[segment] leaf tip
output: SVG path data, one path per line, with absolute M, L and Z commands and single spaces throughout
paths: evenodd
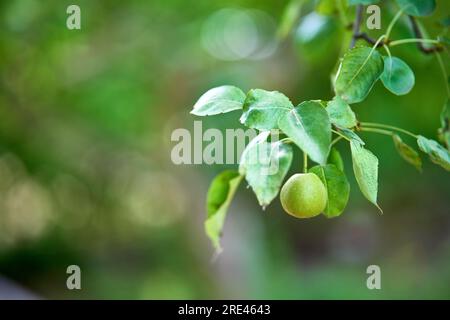
M 374 203 L 378 210 L 379 210 L 380 214 L 381 215 L 385 214 L 384 213 L 381 207 L 376 203 Z

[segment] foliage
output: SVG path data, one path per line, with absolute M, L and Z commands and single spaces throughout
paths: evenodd
M 391 32 L 396 22 L 402 15 L 423 16 L 431 14 L 435 7 L 435 1 L 397 0 L 398 12 L 383 35 L 376 40 L 372 40 L 367 36 L 363 37 L 371 46 L 359 44 L 350 47 L 340 60 L 333 82 L 335 96 L 330 101 L 312 100 L 302 102 L 295 107 L 289 99 L 280 92 L 255 89 L 249 91 L 244 100 L 240 91 L 231 86 L 232 90 L 212 89 L 213 92 L 220 90 L 220 101 L 214 93 L 209 100 L 209 92 L 202 96 L 196 105 L 208 106 L 202 115 L 219 113 L 242 109 L 241 123 L 247 126 L 261 131 L 260 135 L 248 145 L 242 157 L 239 173 L 244 176 L 256 195 L 261 206 L 268 206 L 278 193 L 292 161 L 292 144 L 298 147 L 304 154 L 304 172 L 310 172 L 317 175 L 326 188 L 328 196 L 328 202 L 323 214 L 329 218 L 339 216 L 344 210 L 348 200 L 350 189 L 340 154 L 333 146 L 341 140 L 349 143 L 355 179 L 363 195 L 381 211 L 377 201 L 379 160 L 367 147 L 357 133 L 361 131 L 371 132 L 391 136 L 394 145 L 402 158 L 420 171 L 422 167 L 422 162 L 416 150 L 404 143 L 399 134 L 404 134 L 417 140 L 418 148 L 430 157 L 431 161 L 450 171 L 450 156 L 447 149 L 434 140 L 428 139 L 397 127 L 379 123 L 359 122 L 351 106 L 363 102 L 380 79 L 385 88 L 396 95 L 405 95 L 411 91 L 415 83 L 414 71 L 401 59 L 392 55 L 388 47 L 417 42 L 424 53 L 438 53 L 444 44 L 439 40 L 418 38 L 391 40 Z M 248 159 L 255 156 L 256 145 L 261 146 L 265 153 L 281 161 L 278 175 L 264 177 L 259 174 L 262 165 L 248 165 Z M 448 146 L 448 102 L 442 114 L 440 135 L 441 140 Z M 282 34 L 287 35 L 289 26 L 293 26 L 296 15 L 292 12 L 293 8 L 300 9 L 299 1 L 288 7 L 288 21 L 282 24 Z M 304 38 L 304 43 L 324 34 L 319 30 L 309 30 L 300 28 L 300 36 Z M 286 137 L 277 142 L 267 142 L 269 131 L 276 129 Z M 334 10 L 325 9 L 332 4 L 320 0 L 317 10 L 321 13 L 333 14 Z M 347 5 L 366 5 L 379 2 L 367 0 L 350 0 Z M 208 234 L 215 244 L 221 230 L 217 227 L 213 232 L 209 229 Z M 357 24 L 353 29 L 353 41 L 362 38 Z M 319 164 L 309 169 L 307 163 L 308 158 Z M 223 209 L 228 205 L 229 197 L 223 197 Z M 276 147 L 279 151 L 274 154 L 269 151 Z M 423 44 L 433 44 L 433 47 L 424 48 Z M 319 14 L 308 13 L 308 19 Z M 221 210 L 221 227 L 224 213 Z M 270 158 L 266 165 L 275 159 Z M 383 56 L 382 51 L 386 52 L 387 56 Z

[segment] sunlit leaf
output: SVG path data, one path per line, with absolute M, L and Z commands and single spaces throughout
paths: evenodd
M 388 90 L 397 95 L 404 95 L 410 92 L 413 87 L 415 83 L 415 77 L 413 72 L 409 66 L 405 62 L 398 58 L 394 57 L 384 57 L 384 70 L 381 79 L 383 84 Z
M 393 138 L 394 144 L 397 150 L 401 156 L 404 160 L 412 165 L 419 171 L 421 171 L 422 166 L 422 162 L 420 157 L 418 153 L 411 147 L 403 142 L 401 138 L 397 135 L 393 135 Z
M 419 146 L 420 150 L 429 155 L 430 159 L 433 163 L 437 164 L 444 168 L 445 170 L 450 171 L 450 155 L 449 151 L 442 146 L 436 141 L 431 139 L 428 139 L 422 136 L 419 136 L 417 141 Z
M 246 180 L 253 190 L 257 197 L 259 204 L 263 207 L 267 207 L 277 195 L 284 179 L 291 165 L 293 156 L 293 151 L 291 145 L 279 141 L 273 142 L 267 142 L 267 132 L 263 132 L 250 142 L 244 151 L 241 158 L 239 169 L 240 174 L 245 176 Z
M 242 109 L 245 98 L 245 95 L 242 90 L 236 87 L 227 85 L 211 89 L 201 96 L 194 106 L 192 112 L 190 113 L 198 116 L 217 115 L 215 114 L 225 113 L 236 110 Z
M 343 100 L 337 95 L 333 100 L 329 102 L 326 109 L 328 113 L 331 123 L 336 125 L 340 127 L 349 128 L 355 127 L 357 123 L 356 117 L 350 106 Z
M 347 204 L 349 197 L 350 190 L 350 186 L 344 173 L 340 170 L 333 164 L 328 164 L 324 166 L 316 166 L 310 169 L 309 171 L 317 175 L 321 180 L 326 188 L 327 192 L 328 199 L 326 209 L 325 207 L 324 214 L 329 218 L 336 217 L 340 215 L 344 210 Z
M 350 144 L 351 148 L 353 167 L 354 174 L 359 187 L 363 195 L 372 203 L 382 212 L 381 208 L 377 205 L 378 181 L 378 158 L 372 153 L 358 143 L 352 142 Z
M 367 47 L 356 47 L 346 53 L 339 67 L 335 81 L 335 93 L 348 103 L 357 103 L 364 100 L 373 86 L 380 77 L 383 71 L 383 61 L 382 57 L 377 51 Z
M 287 113 L 280 119 L 279 124 L 280 129 L 288 136 L 314 161 L 320 164 L 326 164 L 331 142 L 331 124 L 327 113 L 320 103 L 313 101 L 306 101 L 301 104 Z
M 254 89 L 249 91 L 245 100 L 243 108 L 243 113 L 240 119 L 241 123 L 248 127 L 260 130 L 278 129 L 278 120 L 288 112 L 292 110 L 293 106 L 290 100 L 286 96 L 279 92 L 275 91 L 268 91 L 260 89 Z
M 221 251 L 220 239 L 228 208 L 237 189 L 243 177 L 238 172 L 229 170 L 221 173 L 213 180 L 208 191 L 207 198 L 207 218 L 205 222 L 205 229 L 206 233 L 212 242 L 217 251 Z

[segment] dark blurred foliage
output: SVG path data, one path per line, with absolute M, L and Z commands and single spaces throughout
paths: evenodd
M 0 3 L 0 275 L 43 298 L 408 298 L 450 298 L 450 181 L 448 173 L 424 159 L 424 171 L 421 175 L 398 156 L 389 138 L 364 134 L 367 145 L 380 159 L 380 203 L 385 211 L 383 216 L 361 196 L 353 178 L 350 204 L 342 216 L 335 219 L 296 220 L 284 214 L 277 200 L 263 213 L 251 191 L 241 186 L 229 212 L 223 239 L 224 252 L 215 260 L 210 244 L 203 232 L 204 202 L 209 180 L 226 166 L 174 165 L 170 158 L 172 131 L 177 128 L 191 128 L 195 119 L 188 113 L 198 97 L 209 88 L 223 84 L 233 84 L 245 89 L 260 88 L 285 92 L 295 104 L 308 99 L 329 99 L 333 96 L 330 78 L 348 34 L 334 17 L 330 18 L 331 27 L 312 43 L 299 42 L 297 30 L 284 42 L 275 41 L 276 29 L 287 1 L 235 0 L 201 0 L 189 2 L 179 0 L 123 1 L 76 1 L 82 12 L 82 30 L 66 29 L 66 7 L 74 1 L 15 0 Z M 441 108 L 446 100 L 445 83 L 435 56 L 421 54 L 414 44 L 393 48 L 392 52 L 412 66 L 416 76 L 416 86 L 408 96 L 398 97 L 391 94 L 378 83 L 366 101 L 354 107 L 359 119 L 396 125 L 435 139 Z M 449 15 L 449 2 L 441 0 L 434 15 L 421 20 L 432 37 L 442 30 L 438 22 Z M 203 119 L 203 127 L 238 128 L 239 113 Z M 366 267 L 372 264 L 380 265 L 382 272 L 382 291 L 371 291 L 366 288 Z M 82 271 L 82 291 L 66 290 L 66 266 L 78 264 Z M 395 9 L 390 1 L 383 1 L 382 24 L 385 29 Z M 403 18 L 394 32 L 394 38 L 412 37 Z M 339 148 L 345 155 L 347 175 L 352 176 L 347 147 L 343 144 Z M 294 160 L 292 172 L 299 171 L 301 161 L 298 154 Z M 0 281 L 0 292 L 9 289 Z M 303 16 L 314 8 L 306 6 Z M 355 14 L 351 8 L 348 19 Z

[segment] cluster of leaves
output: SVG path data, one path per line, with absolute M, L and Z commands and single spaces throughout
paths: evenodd
M 400 155 L 409 163 L 421 171 L 422 162 L 418 152 L 404 142 L 396 132 L 405 133 L 416 138 L 419 149 L 429 156 L 431 161 L 450 171 L 450 152 L 437 141 L 413 134 L 405 130 L 387 125 L 359 122 L 350 105 L 364 101 L 378 79 L 391 92 L 397 95 L 407 94 L 413 88 L 415 80 L 413 70 L 400 58 L 389 55 L 384 56 L 379 52 L 376 43 L 373 47 L 359 46 L 350 49 L 342 58 L 333 82 L 335 95 L 331 101 L 314 100 L 302 102 L 296 106 L 281 92 L 252 89 L 246 94 L 239 88 L 227 85 L 212 89 L 202 95 L 195 105 L 191 113 L 198 116 L 209 116 L 239 110 L 243 111 L 239 122 L 248 127 L 258 130 L 258 136 L 252 140 L 243 152 L 238 171 L 226 171 L 218 175 L 213 181 L 207 195 L 207 219 L 205 223 L 206 232 L 216 248 L 220 249 L 220 236 L 227 210 L 240 183 L 244 177 L 256 195 L 259 203 L 263 208 L 270 204 L 277 196 L 291 165 L 293 156 L 293 146 L 300 148 L 306 157 L 318 164 L 306 170 L 317 175 L 325 185 L 328 196 L 328 202 L 323 214 L 329 218 L 338 216 L 344 211 L 349 197 L 350 187 L 345 173 L 342 159 L 334 144 L 341 140 L 348 141 L 353 165 L 353 172 L 361 192 L 367 199 L 381 210 L 377 203 L 378 183 L 378 158 L 366 148 L 364 141 L 358 136 L 358 131 L 372 131 L 392 136 L 393 142 Z M 419 1 L 397 0 L 407 13 L 415 15 L 429 14 L 434 8 L 434 1 Z M 442 117 L 441 137 L 449 144 L 449 112 L 448 103 Z M 273 163 L 277 163 L 278 169 L 277 174 L 265 175 L 259 173 Z M 273 129 L 286 137 L 276 142 L 270 139 Z M 349 4 L 366 4 L 378 2 L 367 0 L 349 0 Z

